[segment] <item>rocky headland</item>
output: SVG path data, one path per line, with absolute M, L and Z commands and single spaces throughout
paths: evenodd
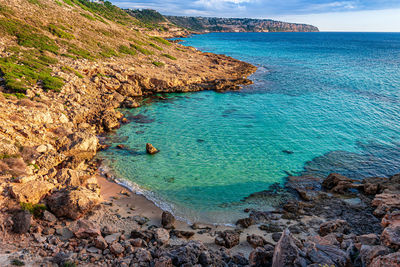
M 138 29 L 143 26 L 123 11 L 108 3 L 92 3 L 85 0 L 0 0 L 0 67 L 1 71 L 0 98 L 0 265 L 55 266 L 322 266 L 399 266 L 400 229 L 399 174 L 389 178 L 371 178 L 360 181 L 333 174 L 323 180 L 311 177 L 290 177 L 285 188 L 273 188 L 248 197 L 277 197 L 288 200 L 273 212 L 249 210 L 249 217 L 238 221 L 236 228 L 197 224 L 189 225 L 175 220 L 170 213 L 162 211 L 143 198 L 99 176 L 98 163 L 94 158 L 98 150 L 108 148 L 99 142 L 98 136 L 129 122 L 116 108 L 136 108 L 149 98 L 161 98 L 162 93 L 208 90 L 222 91 L 235 90 L 252 82 L 246 78 L 257 69 L 253 66 L 226 56 L 200 52 L 195 49 L 171 43 L 161 38 L 142 34 Z

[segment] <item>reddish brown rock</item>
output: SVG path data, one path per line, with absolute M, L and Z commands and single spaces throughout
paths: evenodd
M 161 222 L 163 227 L 167 229 L 173 229 L 174 227 L 175 219 L 173 215 L 169 212 L 168 211 L 164 211 L 162 214 L 162 218 Z
M 341 220 L 337 219 L 339 220 L 329 221 L 324 223 L 320 225 L 320 228 L 319 233 L 323 236 L 327 235 L 327 234 L 335 232 L 340 233 L 346 233 L 349 231 L 349 227 L 346 221 L 345 220 Z
M 349 178 L 342 175 L 336 173 L 332 173 L 323 181 L 322 186 L 324 188 L 329 191 L 331 191 L 337 193 L 345 193 L 348 189 L 353 188 L 361 188 L 361 185 L 355 184 L 354 185 L 355 180 Z
M 236 231 L 232 230 L 228 230 L 218 233 L 218 235 L 215 239 L 215 243 L 218 245 L 223 246 L 227 248 L 231 248 L 239 244 L 240 238 L 240 233 Z
M 385 246 L 390 247 L 396 250 L 400 249 L 400 226 L 389 226 L 385 228 L 381 235 L 381 241 Z
M 83 238 L 96 237 L 101 236 L 101 233 L 99 228 L 94 222 L 82 219 L 75 222 L 75 223 L 70 226 L 70 230 L 74 233 L 75 236 L 79 238 Z
M 368 267 L 396 267 L 400 266 L 400 252 L 395 252 L 397 253 L 393 253 L 383 256 L 379 256 L 374 258 L 371 263 Z

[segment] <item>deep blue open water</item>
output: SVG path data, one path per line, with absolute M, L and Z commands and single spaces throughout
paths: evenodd
M 139 186 L 140 190 L 159 205 L 190 221 L 218 223 L 231 223 L 236 219 L 243 216 L 242 210 L 248 206 L 267 210 L 273 203 L 249 203 L 240 201 L 249 194 L 267 189 L 273 183 L 283 183 L 288 175 L 312 174 L 323 177 L 334 171 L 358 179 L 370 176 L 388 176 L 400 172 L 400 34 L 382 33 L 214 33 L 186 38 L 182 44 L 193 46 L 200 50 L 229 55 L 256 65 L 259 69 L 251 78 L 255 83 L 238 92 L 217 93 L 205 92 L 168 95 L 168 101 L 155 102 L 126 112 L 133 122 L 120 128 L 109 140 L 115 144 L 123 144 L 129 147 L 128 151 L 112 148 L 100 154 L 117 176 Z M 148 141 L 162 151 L 153 156 L 145 154 L 145 145 Z

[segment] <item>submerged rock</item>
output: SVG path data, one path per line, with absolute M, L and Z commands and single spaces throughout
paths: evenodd
M 160 151 L 156 149 L 152 144 L 148 143 L 146 145 L 146 152 L 149 154 L 155 154 L 159 152 Z

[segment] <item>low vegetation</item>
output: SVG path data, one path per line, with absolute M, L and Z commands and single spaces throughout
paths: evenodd
M 164 54 L 166 53 L 162 54 L 162 56 L 166 57 L 172 60 L 177 60 L 177 58 L 168 54 Z
M 153 52 L 142 47 L 138 45 L 132 44 L 130 44 L 131 47 L 135 49 L 141 53 L 145 55 L 150 55 L 154 54 Z
M 168 41 L 160 37 L 155 36 L 150 39 L 152 39 L 157 42 L 165 45 L 171 46 L 171 43 Z
M 32 215 L 37 218 L 41 217 L 44 211 L 48 209 L 46 207 L 44 204 L 40 204 L 24 203 L 22 202 L 20 203 L 21 209 L 29 211 Z
M 136 50 L 133 49 L 127 46 L 123 45 L 121 45 L 120 47 L 119 45 L 119 49 L 118 51 L 123 54 L 134 55 L 136 55 Z
M 152 64 L 158 67 L 161 67 L 165 65 L 165 63 L 156 61 L 153 61 Z

